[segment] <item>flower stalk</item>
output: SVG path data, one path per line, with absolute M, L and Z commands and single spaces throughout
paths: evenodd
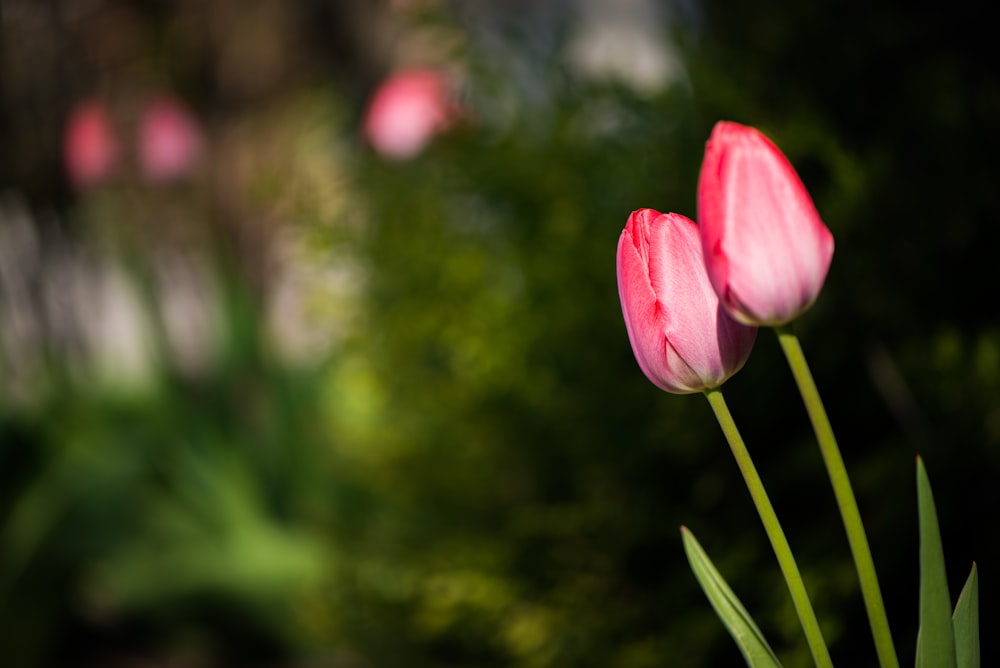
M 775 330 L 800 392 L 815 432 L 840 511 L 859 578 L 860 585 L 881 668 L 898 668 L 899 663 L 893 643 L 882 596 L 870 548 L 854 494 L 833 430 L 797 337 L 786 327 L 776 327 Z
M 813 658 L 818 668 L 832 668 L 832 661 L 800 572 L 782 528 L 762 482 L 720 390 L 716 388 L 706 390 L 705 395 L 713 410 L 732 451 L 771 544 L 786 582 Z

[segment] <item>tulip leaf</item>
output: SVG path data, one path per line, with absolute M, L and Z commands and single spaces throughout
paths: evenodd
M 685 551 L 691 567 L 703 591 L 730 634 L 734 638 L 748 665 L 752 668 L 780 668 L 780 663 L 758 627 L 737 597 L 714 566 L 692 533 L 687 528 L 681 527 Z
M 974 562 L 971 572 L 959 596 L 953 615 L 953 623 L 957 662 L 958 668 L 979 668 L 980 664 L 978 581 L 977 567 Z
M 923 462 L 919 457 L 917 463 L 917 488 L 920 542 L 920 623 L 917 643 L 916 668 L 956 668 L 955 640 L 952 623 L 950 598 L 937 516 L 930 485 Z

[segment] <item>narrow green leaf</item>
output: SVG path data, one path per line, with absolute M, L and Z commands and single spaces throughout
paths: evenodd
M 959 596 L 953 615 L 953 624 L 958 668 L 980 668 L 978 573 L 974 562 L 971 572 Z
M 692 533 L 685 527 L 680 527 L 685 549 L 691 568 L 714 609 L 739 647 L 748 665 L 752 668 L 780 668 L 780 663 L 753 619 L 716 569 Z
M 917 485 L 920 543 L 920 626 L 918 635 L 916 664 L 918 668 L 956 668 L 955 642 L 951 616 L 951 606 L 937 516 L 930 485 L 922 459 L 917 458 Z

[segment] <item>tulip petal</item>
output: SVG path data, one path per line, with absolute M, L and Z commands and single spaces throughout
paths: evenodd
M 636 217 L 636 225 L 624 231 L 619 244 L 618 283 L 623 306 L 630 316 L 625 318 L 628 332 L 637 361 L 646 376 L 666 391 L 681 393 L 698 391 L 697 375 L 670 344 L 665 334 L 667 311 L 659 300 L 649 271 L 651 249 L 657 246 L 654 231 L 663 227 L 652 224 L 660 214 L 651 210 L 641 210 Z

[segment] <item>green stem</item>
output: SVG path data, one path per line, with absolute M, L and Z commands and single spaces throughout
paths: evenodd
M 898 668 L 898 662 L 869 545 L 849 478 L 829 420 L 797 337 L 784 327 L 777 327 L 776 332 L 801 394 L 814 429 L 841 514 L 856 567 L 865 604 L 880 664 L 884 668 Z
M 761 480 L 719 389 L 712 389 L 704 391 L 734 455 L 770 541 L 785 579 L 814 660 L 818 668 L 832 668 L 832 662 L 818 622 L 790 547 Z

